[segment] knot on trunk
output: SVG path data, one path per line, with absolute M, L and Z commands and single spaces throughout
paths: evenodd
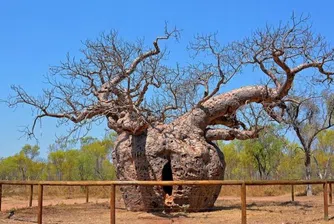
M 138 113 L 132 112 L 121 112 L 117 120 L 113 118 L 109 117 L 108 120 L 108 126 L 118 132 L 122 132 L 124 131 L 130 134 L 135 135 L 139 135 L 143 133 L 149 126 L 149 121 L 148 121 L 141 115 L 136 114 Z

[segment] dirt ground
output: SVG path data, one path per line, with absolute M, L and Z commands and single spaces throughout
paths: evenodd
M 301 196 L 295 197 L 295 202 L 291 202 L 289 194 L 283 196 L 261 197 L 247 197 L 247 223 L 266 223 L 271 224 L 275 223 L 282 224 L 309 223 L 334 223 L 334 205 L 330 205 L 329 210 L 329 222 L 323 221 L 323 199 L 321 195 L 310 197 Z M 232 224 L 241 222 L 240 200 L 239 197 L 233 197 L 225 196 L 218 199 L 215 207 L 211 212 L 191 213 L 155 214 L 140 212 L 130 212 L 125 210 L 121 200 L 117 199 L 116 223 L 133 224 L 151 224 L 156 223 L 161 224 L 174 223 L 185 224 L 208 223 L 217 224 L 223 223 Z M 94 224 L 109 223 L 110 214 L 109 212 L 108 199 L 101 199 L 91 198 L 88 204 L 84 204 L 85 198 L 56 200 L 47 198 L 44 200 L 43 217 L 43 223 L 50 223 L 54 224 L 58 223 L 81 224 L 85 223 Z M 36 217 L 37 211 L 37 207 L 27 208 L 27 200 L 21 198 L 5 197 L 3 201 L 3 211 L 0 215 L 0 223 L 19 224 L 29 224 L 38 222 Z M 10 219 L 7 218 L 9 211 L 15 209 L 14 214 Z M 33 206 L 38 205 L 35 200 Z

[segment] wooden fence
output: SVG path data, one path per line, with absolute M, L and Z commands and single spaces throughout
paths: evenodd
M 2 194 L 2 185 L 26 185 L 30 186 L 29 205 L 31 208 L 33 197 L 33 186 L 38 186 L 38 215 L 37 213 L 38 224 L 42 224 L 43 198 L 43 186 L 86 186 L 86 202 L 89 202 L 89 186 L 111 186 L 110 195 L 110 223 L 115 224 L 116 220 L 116 210 L 115 206 L 116 186 L 134 185 L 151 186 L 157 185 L 161 186 L 182 185 L 231 185 L 240 186 L 241 196 L 241 223 L 246 224 L 247 221 L 246 216 L 246 186 L 263 185 L 291 185 L 291 200 L 294 201 L 294 185 L 309 185 L 319 184 L 323 185 L 324 216 L 324 220 L 328 221 L 328 200 L 331 205 L 332 203 L 332 185 L 334 180 L 311 180 L 307 181 L 303 180 L 291 180 L 269 181 L 241 181 L 219 180 L 201 180 L 197 181 L 0 181 L 0 210 L 1 212 Z

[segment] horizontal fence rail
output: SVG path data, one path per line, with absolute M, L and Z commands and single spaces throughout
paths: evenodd
M 115 204 L 116 190 L 116 186 L 127 186 L 131 185 L 152 186 L 163 186 L 186 185 L 227 185 L 240 186 L 241 212 L 241 223 L 246 224 L 247 221 L 246 216 L 246 186 L 267 185 L 291 185 L 291 201 L 294 201 L 294 185 L 306 185 L 323 184 L 324 216 L 324 220 L 328 221 L 328 200 L 331 205 L 332 203 L 332 185 L 334 180 L 290 180 L 252 181 L 224 180 L 193 180 L 181 181 L 183 180 L 175 181 L 8 181 L 0 180 L 0 212 L 1 210 L 3 185 L 23 185 L 30 186 L 29 207 L 32 207 L 33 193 L 33 186 L 38 186 L 38 209 L 37 220 L 38 224 L 42 224 L 43 193 L 44 186 L 85 186 L 86 198 L 86 204 L 89 200 L 89 186 L 111 186 L 110 195 L 110 223 L 115 224 L 116 220 L 116 209 Z
M 259 180 L 255 181 L 249 181 L 227 180 L 189 180 L 181 181 L 183 180 L 173 181 L 1 181 L 0 179 L 0 184 L 5 185 L 34 185 L 57 186 L 104 186 L 117 185 L 121 186 L 130 185 L 139 185 L 148 186 L 146 185 L 152 186 L 157 185 L 161 186 L 180 185 L 241 185 L 244 183 L 247 185 L 297 185 L 320 184 L 329 183 L 333 184 L 334 180 L 273 180 L 263 181 Z

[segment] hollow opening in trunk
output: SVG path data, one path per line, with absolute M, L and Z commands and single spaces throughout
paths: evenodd
M 165 181 L 171 181 L 173 180 L 173 176 L 171 166 L 171 164 L 170 159 L 164 166 L 162 172 L 162 180 Z M 172 195 L 172 193 L 173 187 L 171 186 L 163 186 L 163 190 L 166 194 L 171 195 Z

